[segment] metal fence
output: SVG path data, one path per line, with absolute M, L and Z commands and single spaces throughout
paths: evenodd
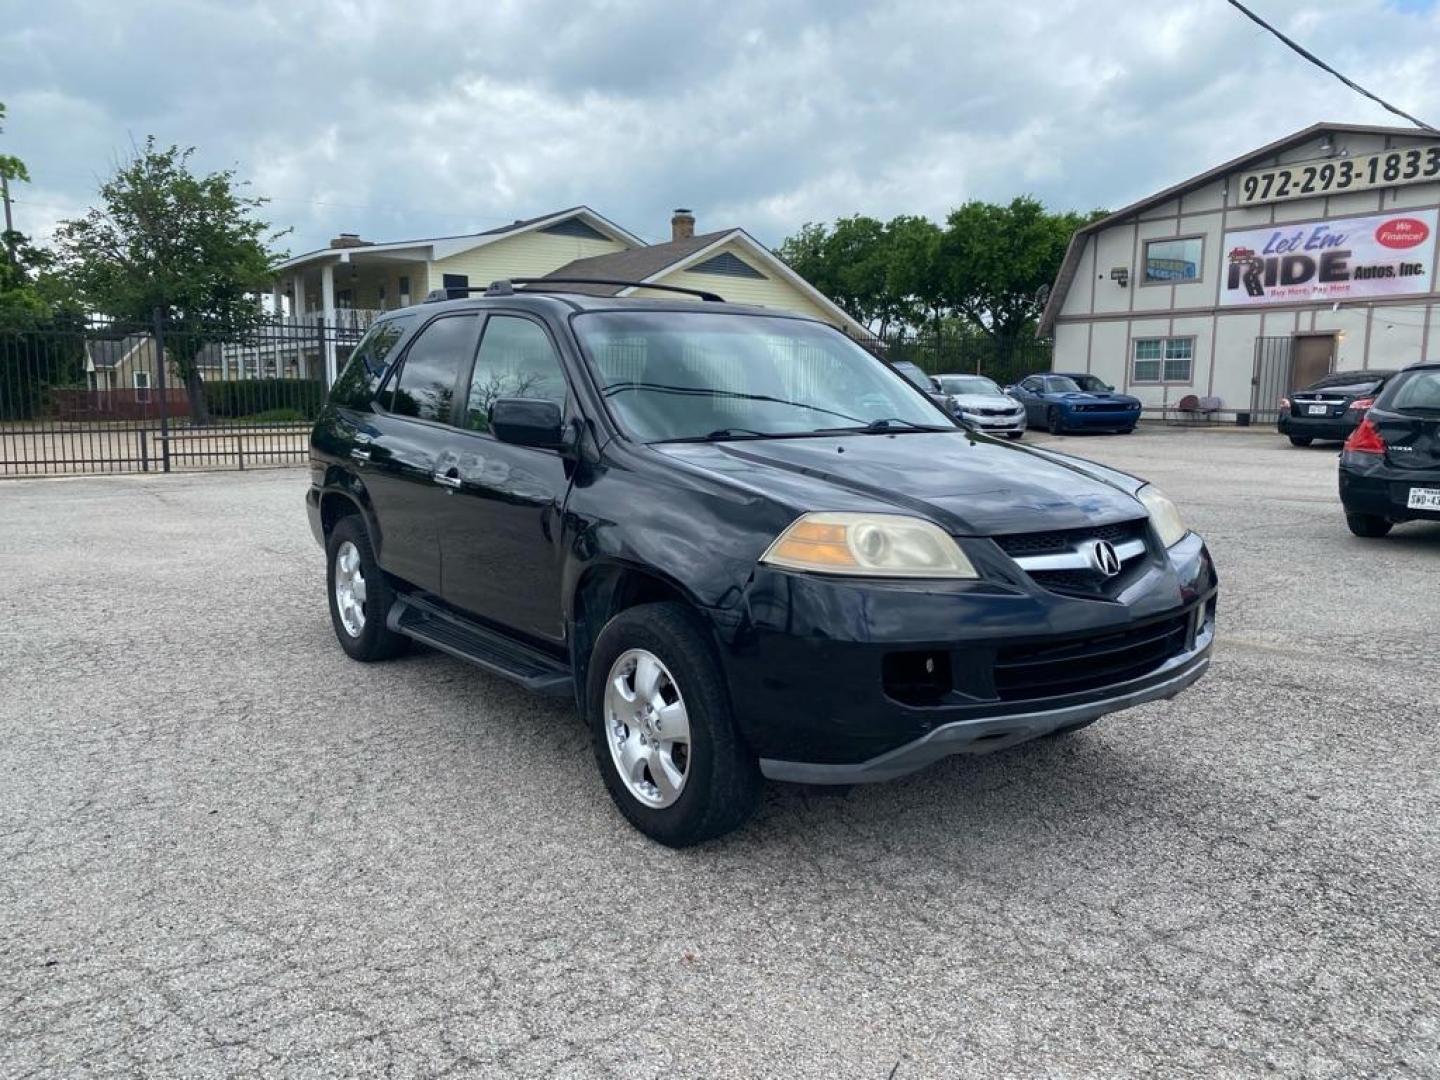
M 152 322 L 141 324 L 89 319 L 30 326 L 0 326 L 0 476 L 11 476 L 254 468 L 304 462 L 308 453 L 308 431 L 327 393 L 327 371 L 341 367 L 363 332 L 363 326 L 288 319 L 264 323 L 240 339 L 221 340 L 212 328 Z
M 1258 424 L 1274 423 L 1279 415 L 1281 397 L 1289 393 L 1292 388 L 1294 360 L 1292 338 L 1288 336 L 1256 337 L 1252 381 L 1251 418 Z
M 913 362 L 928 374 L 981 374 L 1003 386 L 1014 384 L 1030 374 L 1051 370 L 1054 343 L 1027 336 L 1018 338 L 995 338 L 941 333 L 931 333 L 890 335 L 876 340 L 875 350 L 887 360 Z

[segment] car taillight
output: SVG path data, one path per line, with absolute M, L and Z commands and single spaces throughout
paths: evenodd
M 1386 444 L 1371 421 L 1367 416 L 1345 442 L 1343 450 L 1348 453 L 1384 454 L 1386 450 Z
M 1375 398 L 1366 398 L 1358 399 L 1350 403 L 1347 409 L 1357 411 L 1364 411 L 1373 406 Z

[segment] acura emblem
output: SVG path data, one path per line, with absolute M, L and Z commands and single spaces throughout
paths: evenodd
M 1095 541 L 1092 551 L 1092 558 L 1097 569 L 1107 577 L 1113 577 L 1119 574 L 1121 570 L 1121 560 L 1115 548 L 1110 542 L 1103 540 Z

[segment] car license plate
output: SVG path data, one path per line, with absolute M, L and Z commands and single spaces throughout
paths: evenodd
M 1408 493 L 1407 508 L 1410 509 L 1440 511 L 1440 488 L 1432 488 L 1412 487 Z
M 1324 404 L 1310 404 L 1307 409 L 1307 415 L 1318 415 L 1322 416 L 1328 414 L 1328 406 Z

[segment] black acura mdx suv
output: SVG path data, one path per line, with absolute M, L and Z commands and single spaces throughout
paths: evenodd
M 710 293 L 677 300 L 576 296 L 551 280 L 529 289 L 498 281 L 482 296 L 434 300 L 383 317 L 357 346 L 312 433 L 309 522 L 327 554 L 330 613 L 341 647 L 356 660 L 391 658 L 416 639 L 544 693 L 572 695 L 591 731 L 597 763 L 616 805 L 637 828 L 665 845 L 687 845 L 738 827 L 754 809 L 763 777 L 836 785 L 898 777 L 952 753 L 988 751 L 1085 726 L 1106 713 L 1176 694 L 1206 671 L 1214 634 L 1216 576 L 1206 547 L 1163 494 L 1132 476 L 1061 454 L 1001 442 L 959 426 L 910 382 L 833 328 L 801 317 L 722 303 Z

